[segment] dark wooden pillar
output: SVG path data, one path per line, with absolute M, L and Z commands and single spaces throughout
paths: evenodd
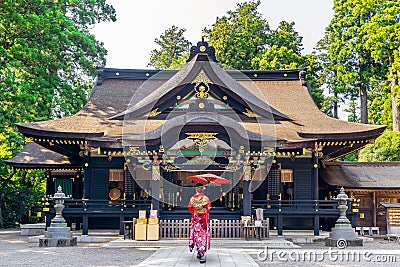
M 279 211 L 279 213 L 277 217 L 277 232 L 278 236 L 282 236 L 283 234 L 283 217 L 281 213 L 281 211 Z
M 373 221 L 373 226 L 376 227 L 377 225 L 377 210 L 376 199 L 377 201 L 376 197 L 376 193 L 374 190 L 371 194 L 372 203 L 373 207 L 372 215 Z
M 85 212 L 83 215 L 82 230 L 82 235 L 88 235 L 88 214 Z
M 52 215 L 48 213 L 47 212 L 45 216 L 46 224 L 46 230 L 48 226 L 49 227 L 50 227 L 52 216 Z
M 121 211 L 119 222 L 120 220 L 120 225 L 119 234 L 122 235 L 124 234 L 124 223 L 123 223 L 125 219 L 123 211 L 123 208 Z
M 313 165 L 312 174 L 313 197 L 314 201 L 316 201 L 316 204 L 319 199 L 319 192 L 318 173 L 319 166 L 317 154 L 318 153 L 314 154 L 312 159 Z M 319 216 L 318 211 L 319 209 L 317 203 L 315 206 L 314 225 L 314 236 L 319 236 Z
M 317 158 L 314 154 L 313 156 L 312 161 L 313 162 L 312 177 L 313 194 L 313 198 L 314 200 L 318 200 L 319 198 L 319 191 L 318 174 L 318 156 Z
M 235 209 L 238 208 L 239 208 L 239 186 L 237 182 L 236 185 L 232 188 L 233 198 L 233 204 Z M 233 172 L 231 175 L 233 183 L 234 181 L 235 183 L 238 179 L 238 172 Z
M 250 181 L 251 180 L 243 180 L 243 216 L 251 216 L 251 192 L 249 191 Z
M 92 173 L 92 168 L 88 167 L 86 167 L 84 171 L 84 182 L 83 197 L 81 198 L 87 199 L 91 199 L 91 195 Z M 87 164 L 89 163 L 84 163 Z
M 317 214 L 315 214 L 314 219 L 314 236 L 319 236 L 319 215 Z
M 251 167 L 249 164 L 245 164 L 243 167 L 243 178 L 242 176 L 243 182 L 243 208 L 242 206 L 243 212 L 243 216 L 251 216 L 251 193 L 249 189 L 250 189 L 251 175 Z
M 73 181 L 72 188 L 72 198 L 74 198 L 78 199 L 82 197 L 81 189 L 80 184 L 81 186 L 81 181 L 80 172 L 76 172 Z
M 152 170 L 151 168 L 152 173 L 151 178 L 152 176 L 151 185 L 151 191 L 152 201 L 151 199 L 152 209 L 155 210 L 159 210 L 160 208 L 160 201 L 158 200 L 160 195 L 160 169 L 159 165 L 152 165 Z

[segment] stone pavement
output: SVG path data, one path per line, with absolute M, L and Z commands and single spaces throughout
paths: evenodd
M 245 267 L 257 267 L 259 266 L 247 253 L 240 249 L 228 248 L 212 248 L 207 253 L 207 260 L 205 264 L 200 264 L 195 251 L 189 253 L 188 247 L 176 247 L 174 248 L 161 248 L 155 253 L 138 265 L 138 267 L 148 267 L 152 266 L 173 267 L 171 266 L 180 267 L 205 266 L 212 267 L 217 267 L 221 266 L 226 267 L 234 267 L 238 266 Z
M 211 249 L 207 255 L 207 260 L 206 264 L 200 264 L 195 252 L 190 253 L 187 246 L 187 240 L 168 240 L 137 242 L 130 240 L 123 240 L 119 235 L 113 235 L 108 238 L 117 239 L 110 242 L 102 238 L 109 234 L 103 231 L 101 233 L 93 232 L 74 247 L 55 247 L 43 248 L 38 246 L 38 242 L 29 243 L 27 236 L 21 236 L 19 230 L 0 230 L 0 267 L 51 266 L 61 264 L 66 267 L 136 267 L 156 266 L 160 267 L 179 266 L 238 266 L 242 267 L 263 266 L 283 267 L 290 266 L 313 267 L 349 266 L 374 267 L 382 266 L 387 267 L 395 267 L 400 266 L 400 242 L 389 242 L 382 236 L 372 238 L 361 247 L 351 247 L 341 250 L 327 248 L 322 241 L 323 237 L 313 237 L 309 232 L 286 232 L 285 238 L 272 235 L 270 239 L 261 241 L 253 240 L 212 240 Z M 310 256 L 315 255 L 316 259 L 308 260 L 300 260 L 307 255 Z M 343 255 L 345 260 L 336 259 L 337 255 Z M 354 255 L 359 255 L 360 259 L 353 260 Z M 269 255 L 264 260 L 259 257 Z M 289 241 L 299 242 L 301 244 L 294 244 Z M 105 243 L 93 243 L 98 240 Z

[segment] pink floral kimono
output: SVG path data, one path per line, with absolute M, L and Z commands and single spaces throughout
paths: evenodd
M 189 248 L 191 252 L 195 246 L 199 257 L 203 257 L 205 255 L 206 251 L 210 249 L 210 235 L 209 216 L 209 212 L 211 208 L 211 203 L 207 196 L 201 193 L 199 193 L 192 196 L 189 202 L 188 208 L 192 215 L 190 230 Z

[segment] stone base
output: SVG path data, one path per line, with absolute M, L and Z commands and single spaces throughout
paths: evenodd
M 69 227 L 48 227 L 46 232 L 45 233 L 45 237 L 48 238 L 71 238 L 72 236 L 72 232 L 71 232 Z
M 45 232 L 46 226 L 43 222 L 43 224 L 24 224 L 20 226 L 21 234 L 23 236 L 28 236 L 43 235 Z
M 77 239 L 76 237 L 68 238 L 48 238 L 44 237 L 46 238 L 40 238 L 39 241 L 39 246 L 42 247 L 64 247 L 73 246 L 77 245 Z
M 335 247 L 344 248 L 350 246 L 363 246 L 363 239 L 357 238 L 353 240 L 340 239 L 326 238 L 325 241 L 325 245 L 329 247 Z M 338 240 L 345 240 L 346 242 L 346 246 L 343 246 L 343 243 L 338 242 Z
M 340 240 L 338 239 L 352 240 L 356 240 L 358 236 L 354 228 L 333 228 L 332 227 L 331 232 L 329 237 L 333 239 Z

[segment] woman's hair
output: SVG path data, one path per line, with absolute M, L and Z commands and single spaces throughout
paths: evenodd
M 203 193 L 205 189 L 205 187 L 203 186 L 197 186 L 196 189 L 196 193 Z

